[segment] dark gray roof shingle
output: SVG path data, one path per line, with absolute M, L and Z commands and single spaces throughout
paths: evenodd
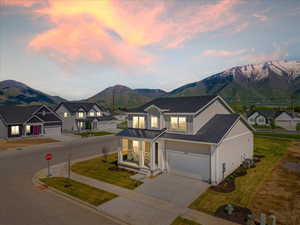
M 161 130 L 156 130 L 140 129 L 128 128 L 123 130 L 117 134 L 116 135 L 116 136 L 129 137 L 141 138 L 148 139 L 153 139 L 158 136 L 165 131 L 165 129 Z
M 128 110 L 128 112 L 145 112 L 146 108 L 152 105 L 154 105 L 161 109 L 168 110 L 167 112 L 173 113 L 192 113 L 196 112 L 214 99 L 217 96 L 213 95 L 215 96 L 201 96 L 179 97 L 159 98 L 151 101 L 140 107 L 133 109 Z
M 36 111 L 42 106 L 39 105 L 36 105 L 32 106 L 0 106 L 0 114 L 6 123 L 10 124 L 14 124 L 23 123 L 27 121 L 33 114 Z
M 189 135 L 170 133 L 165 133 L 161 136 L 162 138 L 179 139 L 184 140 L 195 141 L 211 143 L 219 143 L 229 130 L 232 126 L 240 117 L 238 114 L 217 114 L 211 119 L 194 135 Z
M 82 108 L 87 112 L 91 110 L 94 105 L 96 105 L 101 109 L 99 110 L 105 111 L 103 107 L 95 103 L 87 102 L 70 101 L 66 102 L 63 102 L 59 104 L 56 108 L 57 109 L 60 105 L 64 105 L 71 113 L 75 113 L 76 112 L 81 108 Z

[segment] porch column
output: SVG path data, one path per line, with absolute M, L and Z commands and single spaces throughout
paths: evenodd
M 140 168 L 144 167 L 144 160 L 145 146 L 145 142 L 143 141 L 139 141 L 139 150 L 140 152 L 139 157 L 140 155 L 139 160 L 139 167 L 142 167 Z
M 120 140 L 120 146 L 122 147 L 118 147 L 118 163 L 122 163 L 123 161 L 123 155 L 122 150 L 123 152 L 123 139 Z
M 150 169 L 153 170 L 155 169 L 155 142 L 151 142 L 150 148 L 151 147 L 150 151 L 151 153 L 150 158 L 151 160 L 150 165 Z

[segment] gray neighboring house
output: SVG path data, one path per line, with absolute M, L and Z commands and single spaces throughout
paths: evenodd
M 164 172 L 173 173 L 198 179 L 214 184 L 218 184 L 227 176 L 240 166 L 244 160 L 253 158 L 253 128 L 248 124 L 246 120 L 239 115 L 234 113 L 233 109 L 219 96 L 196 96 L 192 97 L 185 97 L 163 98 L 156 99 L 138 108 L 128 111 L 128 128 L 117 134 L 121 139 L 121 147 L 118 152 L 118 162 L 119 166 L 129 168 L 148 175 Z
M 101 127 L 101 121 L 105 121 L 105 120 L 109 119 L 109 112 L 103 107 L 95 103 L 85 102 L 78 102 L 70 101 L 68 102 L 62 102 L 55 108 L 55 112 L 62 118 L 63 122 L 63 130 L 68 131 L 83 131 L 89 129 L 96 130 Z
M 300 118 L 296 116 L 292 113 L 287 111 L 279 110 L 258 110 L 254 111 L 251 111 L 247 113 L 247 118 L 248 122 L 252 125 L 271 125 L 271 121 L 274 120 L 275 124 L 276 125 L 284 128 L 288 130 L 296 130 L 296 127 L 299 122 L 300 124 Z
M 62 121 L 58 115 L 50 108 L 44 105 L 37 105 L 33 106 L 0 106 L 0 138 L 22 137 L 33 136 L 57 136 L 61 135 L 62 125 Z

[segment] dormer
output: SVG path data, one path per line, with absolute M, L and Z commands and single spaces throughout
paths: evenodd
M 161 129 L 165 128 L 165 124 L 163 116 L 163 113 L 168 111 L 168 109 L 162 109 L 158 107 L 157 106 L 152 104 L 143 110 L 147 113 L 147 125 L 148 123 L 147 129 L 161 130 Z

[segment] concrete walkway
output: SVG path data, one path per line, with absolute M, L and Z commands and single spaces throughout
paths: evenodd
M 194 210 L 188 208 L 183 206 L 177 205 L 171 202 L 153 197 L 137 191 L 126 189 L 121 187 L 97 180 L 71 172 L 71 179 L 81 182 L 94 187 L 100 189 L 113 193 L 120 196 L 97 207 L 98 210 L 102 211 L 129 223 L 133 225 L 170 225 L 174 219 L 179 216 L 192 220 L 201 224 L 202 225 L 234 225 L 234 223 Z M 51 172 L 53 176 L 57 176 L 66 177 L 66 167 L 64 163 L 53 167 Z M 46 173 L 46 170 L 38 172 L 41 173 Z

